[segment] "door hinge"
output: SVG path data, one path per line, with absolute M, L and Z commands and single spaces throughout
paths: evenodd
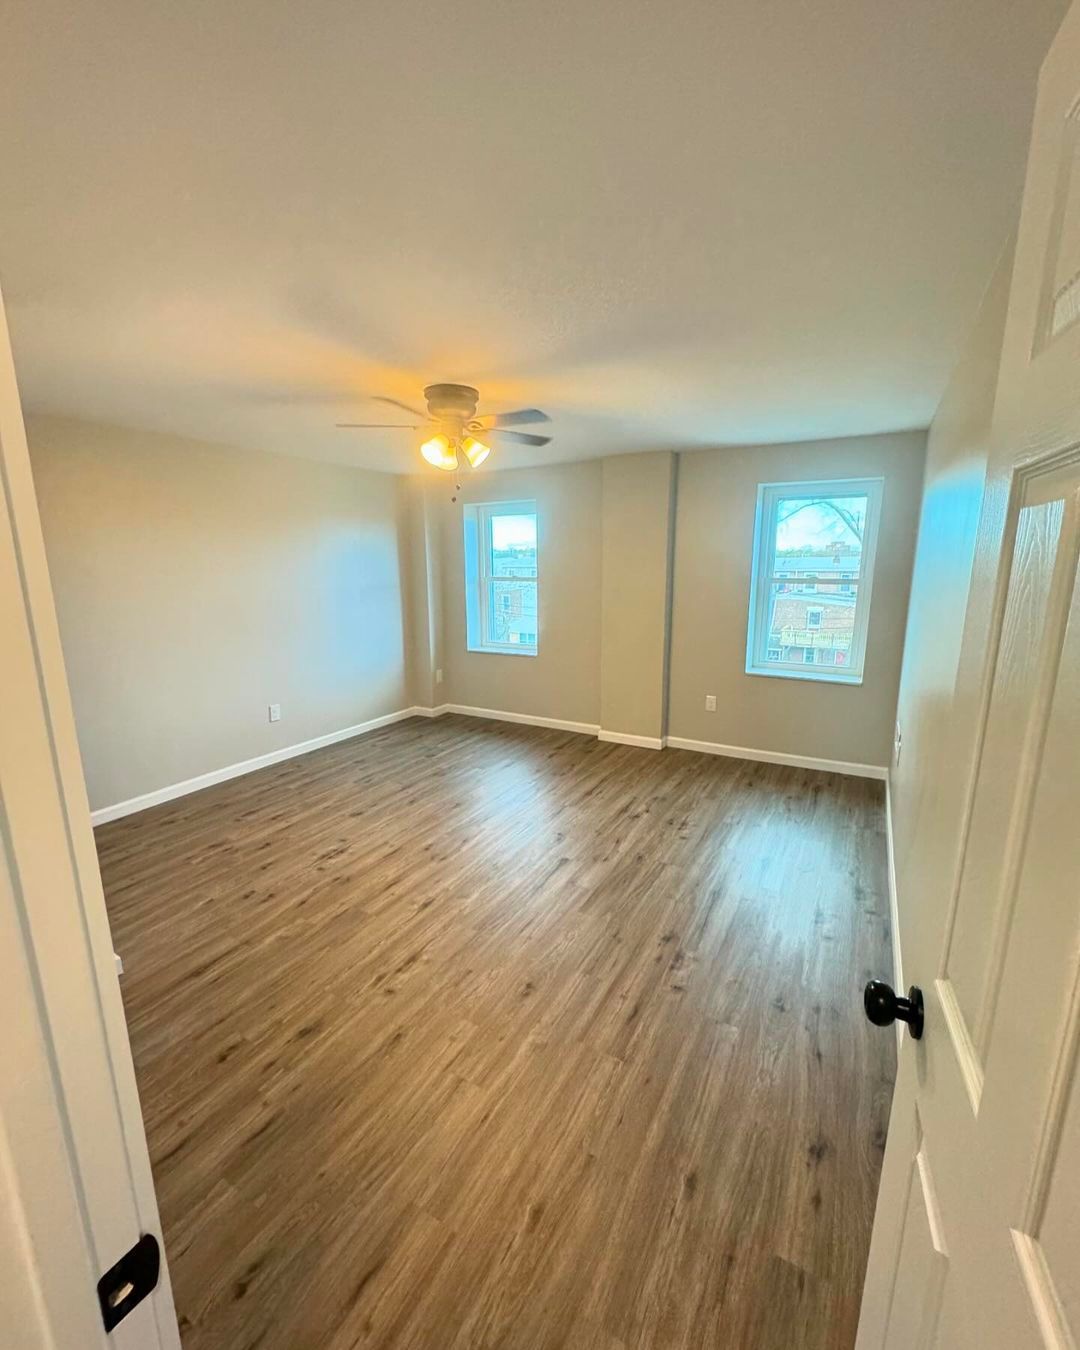
M 145 1233 L 132 1248 L 111 1268 L 102 1276 L 96 1286 L 105 1330 L 110 1331 L 157 1286 L 160 1270 L 160 1248 L 155 1236 Z

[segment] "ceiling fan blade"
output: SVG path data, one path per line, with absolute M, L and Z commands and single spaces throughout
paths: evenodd
M 373 400 L 398 408 L 413 416 L 425 421 L 429 420 L 426 412 L 420 411 L 393 398 L 384 396 L 372 396 Z
M 416 425 L 404 424 L 371 424 L 349 423 L 338 423 L 334 425 L 340 429 L 406 429 L 415 430 L 420 428 Z
M 506 430 L 496 427 L 488 430 L 486 434 L 500 436 L 503 440 L 531 446 L 542 446 L 550 443 L 552 437 Z
M 479 417 L 476 421 L 482 429 L 500 429 L 523 425 L 548 422 L 552 419 L 539 409 L 521 409 L 505 413 L 489 414 Z

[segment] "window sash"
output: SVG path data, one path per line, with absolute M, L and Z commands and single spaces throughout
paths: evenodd
M 759 485 L 751 585 L 746 668 L 748 673 L 856 684 L 863 680 L 872 584 L 884 481 L 879 478 L 769 484 Z M 858 561 L 843 569 L 810 572 L 807 576 L 796 576 L 798 559 L 782 568 L 776 554 L 777 517 L 780 499 L 865 496 L 867 503 L 862 552 Z M 809 665 L 802 654 L 795 660 L 769 661 L 768 652 L 777 648 L 770 640 L 770 602 L 774 594 L 796 596 L 826 597 L 833 595 L 853 599 L 855 612 L 852 638 L 844 664 Z M 826 633 L 830 630 L 819 626 L 814 633 Z
M 494 636 L 493 617 L 491 599 L 494 586 L 500 581 L 511 581 L 536 588 L 537 578 L 509 577 L 489 577 L 480 581 L 481 591 L 480 597 L 481 631 L 482 644 L 485 648 L 505 650 L 513 652 L 536 651 L 537 642 L 527 643 L 501 641 Z M 537 610 L 538 608 L 538 588 L 537 590 Z
M 823 573 L 797 576 L 777 572 L 764 578 L 766 584 L 780 584 L 795 588 L 804 583 L 816 584 L 857 585 L 861 578 L 858 574 L 850 576 L 843 576 L 838 573 Z
M 534 656 L 538 651 L 539 629 L 540 561 L 539 538 L 537 543 L 536 576 L 513 575 L 493 569 L 493 520 L 498 517 L 516 515 L 532 516 L 538 522 L 538 514 L 534 500 L 477 504 L 466 507 L 466 522 L 470 509 L 474 514 L 476 537 L 476 566 L 471 585 L 475 587 L 476 633 L 470 633 L 467 614 L 467 645 L 470 650 Z M 500 581 L 534 587 L 536 595 L 537 620 L 535 640 L 531 643 L 504 642 L 495 638 L 491 598 L 494 587 Z M 470 586 L 470 571 L 466 557 L 466 583 Z

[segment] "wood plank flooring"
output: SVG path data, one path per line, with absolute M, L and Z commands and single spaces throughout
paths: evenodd
M 673 751 L 655 753 L 556 732 L 452 717 L 405 722 L 99 828 L 98 839 L 185 1350 L 646 1350 L 847 1350 L 854 1336 L 894 1071 L 894 1037 L 863 1020 L 861 983 L 890 971 L 881 783 Z

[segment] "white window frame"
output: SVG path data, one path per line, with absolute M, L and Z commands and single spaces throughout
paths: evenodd
M 753 675 L 857 685 L 863 683 L 872 589 L 885 480 L 878 478 L 847 479 L 760 484 L 758 489 L 747 637 L 746 673 Z M 804 664 L 804 661 L 768 662 L 768 602 L 772 583 L 785 580 L 777 568 L 775 555 L 776 517 L 780 500 L 793 497 L 838 497 L 866 495 L 867 515 L 858 577 L 845 580 L 855 597 L 855 623 L 848 663 L 842 667 Z M 823 584 L 830 579 L 819 573 L 816 580 Z
M 469 652 L 530 657 L 538 656 L 540 629 L 540 520 L 535 499 L 465 504 L 463 510 L 466 617 L 466 645 Z M 535 581 L 537 598 L 536 640 L 531 646 L 520 643 L 498 643 L 488 640 L 486 635 L 490 633 L 489 599 L 490 583 L 499 580 L 517 581 L 526 580 Z M 531 578 L 501 575 L 490 571 L 492 518 L 503 515 L 534 515 L 537 523 L 537 577 Z

